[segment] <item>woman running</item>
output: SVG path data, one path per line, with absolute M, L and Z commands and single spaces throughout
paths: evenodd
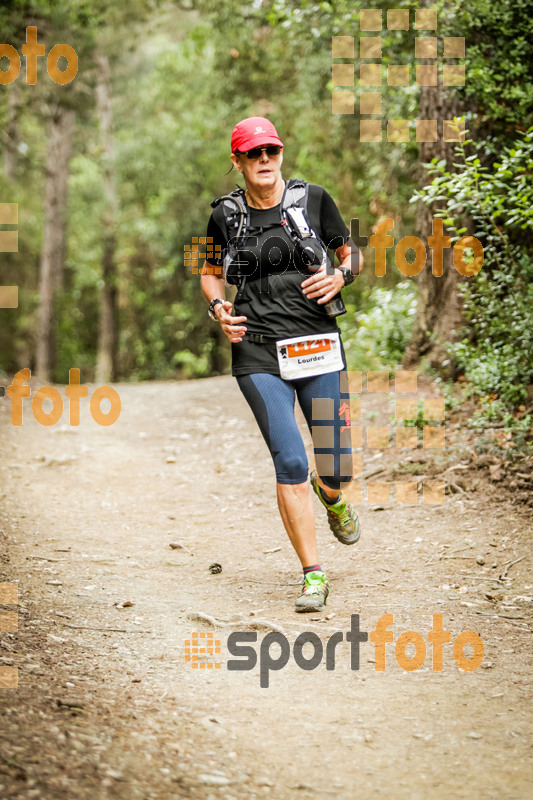
M 361 533 L 357 513 L 341 491 L 353 479 L 348 404 L 343 405 L 342 395 L 349 399 L 345 370 L 347 366 L 335 316 L 343 310 L 339 290 L 359 273 L 363 260 L 332 198 L 322 187 L 297 180 L 286 182 L 282 179 L 283 144 L 272 122 L 262 117 L 250 117 L 236 124 L 231 137 L 231 160 L 244 179 L 246 188 L 216 201 L 206 230 L 210 248 L 221 257 L 210 257 L 202 269 L 201 288 L 209 304 L 209 315 L 219 323 L 232 345 L 232 372 L 256 419 L 273 459 L 276 477 L 278 508 L 285 528 L 303 568 L 302 590 L 294 605 L 297 612 L 323 610 L 330 586 L 318 556 L 312 499 L 308 479 L 308 464 L 304 444 L 295 417 L 296 395 L 312 435 L 316 468 L 309 478 L 311 486 L 326 509 L 330 528 L 341 544 L 357 543 Z M 225 285 L 238 285 L 234 304 L 225 299 Z M 324 246 L 335 251 L 340 266 L 332 268 Z

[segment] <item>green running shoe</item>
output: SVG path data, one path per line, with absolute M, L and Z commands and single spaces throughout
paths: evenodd
M 329 526 L 337 540 L 344 544 L 349 545 L 356 543 L 360 537 L 360 523 L 356 510 L 346 499 L 342 491 L 339 501 L 332 505 L 328 505 L 321 494 L 316 471 L 311 471 L 310 480 L 313 489 L 327 510 Z
M 306 574 L 302 581 L 302 591 L 300 596 L 295 603 L 295 612 L 314 612 L 323 610 L 326 604 L 327 597 L 329 593 L 329 582 L 324 571 L 311 571 Z

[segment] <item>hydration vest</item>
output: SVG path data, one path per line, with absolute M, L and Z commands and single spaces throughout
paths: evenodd
M 318 270 L 321 265 L 331 263 L 327 255 L 326 247 L 310 226 L 307 210 L 309 189 L 309 184 L 301 179 L 292 179 L 286 182 L 281 202 L 280 222 L 267 227 L 277 228 L 280 224 L 294 243 L 300 259 L 312 272 Z M 222 203 L 223 212 L 228 236 L 228 242 L 223 262 L 225 284 L 243 286 L 247 277 L 239 274 L 229 274 L 229 267 L 236 260 L 239 250 L 243 248 L 248 237 L 258 230 L 250 226 L 250 210 L 246 202 L 244 189 L 239 187 L 231 193 L 215 199 L 211 204 L 213 208 Z M 269 228 L 260 228 L 260 233 Z

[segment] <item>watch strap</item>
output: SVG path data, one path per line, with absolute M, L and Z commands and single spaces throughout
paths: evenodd
M 345 267 L 339 267 L 339 268 L 343 274 L 345 283 L 345 286 L 351 284 L 355 280 L 355 276 L 354 275 L 350 269 Z
M 215 298 L 209 303 L 208 314 L 212 320 L 218 321 L 216 316 L 214 312 L 214 309 L 217 304 L 222 303 L 222 305 L 225 301 L 223 299 L 219 298 Z

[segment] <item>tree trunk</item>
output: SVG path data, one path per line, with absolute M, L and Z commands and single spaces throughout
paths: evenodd
M 16 83 L 8 89 L 7 105 L 8 103 L 6 128 L 3 137 L 3 174 L 5 179 L 11 182 L 15 180 L 15 173 L 17 164 L 18 146 L 19 141 L 18 134 L 18 119 L 19 95 Z
M 57 105 L 52 114 L 46 161 L 46 171 L 43 240 L 40 269 L 39 335 L 36 358 L 36 372 L 38 377 L 45 382 L 50 381 L 56 354 L 54 307 L 57 294 L 63 283 L 63 268 L 66 245 L 66 209 L 70 156 L 71 158 L 75 114 L 73 110 Z
M 416 279 L 418 283 L 418 304 L 412 335 L 403 358 L 403 367 L 410 368 L 416 365 L 422 357 L 426 358 L 431 366 L 445 376 L 454 377 L 454 368 L 447 353 L 447 345 L 455 340 L 459 329 L 463 323 L 461 303 L 458 291 L 459 282 L 466 280 L 453 266 L 452 247 L 443 250 L 443 273 L 441 277 L 434 276 L 429 261 Z M 443 120 L 451 120 L 458 113 L 456 101 L 451 92 L 443 87 L 439 74 L 438 86 L 420 87 L 419 119 L 424 120 L 437 120 L 438 137 L 436 142 L 419 142 L 418 182 L 421 187 L 432 181 L 423 165 L 435 158 L 446 160 L 447 168 L 451 168 L 455 143 L 446 143 L 443 139 Z M 430 207 L 420 201 L 417 211 L 417 235 L 426 245 L 432 233 L 432 223 L 438 204 Z M 431 0 L 420 0 L 418 8 L 429 8 Z M 429 59 L 421 59 L 419 63 L 430 64 L 435 62 Z
M 102 162 L 103 185 L 105 197 L 105 207 L 102 220 L 102 233 L 103 245 L 102 268 L 103 287 L 100 300 L 98 351 L 96 373 L 96 381 L 105 382 L 113 380 L 116 375 L 116 330 L 117 282 L 115 256 L 116 244 L 116 223 L 118 203 L 114 159 L 113 123 L 111 97 L 110 65 L 106 55 L 97 53 L 95 57 L 98 79 L 96 90 L 97 105 L 100 131 L 100 139 L 103 153 Z

